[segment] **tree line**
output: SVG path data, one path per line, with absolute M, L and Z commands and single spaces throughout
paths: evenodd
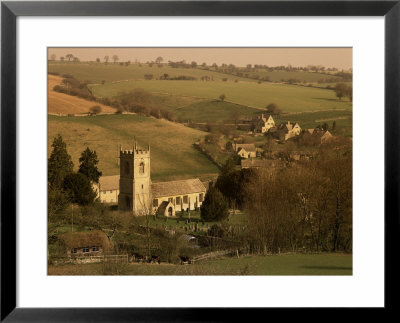
M 223 168 L 213 188 L 208 191 L 204 202 L 201 208 L 201 216 L 205 219 L 223 220 L 228 217 L 226 209 L 230 207 L 245 210 L 247 222 L 246 228 L 235 235 L 234 239 L 244 248 L 254 253 L 289 251 L 295 252 L 304 251 L 344 251 L 348 252 L 352 250 L 352 152 L 351 143 L 346 139 L 321 146 L 315 158 L 310 161 L 296 163 L 277 171 L 272 171 L 268 169 L 236 169 L 234 160 L 230 159 Z M 222 222 L 218 231 L 219 236 L 224 236 L 224 226 Z

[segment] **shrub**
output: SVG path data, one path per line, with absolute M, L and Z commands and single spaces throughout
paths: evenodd
M 92 106 L 90 109 L 90 112 L 97 114 L 101 112 L 102 111 L 101 106 L 97 105 L 94 105 L 96 106 Z
M 229 214 L 228 203 L 226 199 L 220 191 L 214 187 L 211 187 L 207 192 L 204 201 L 201 206 L 200 210 L 201 212 L 201 218 L 206 221 L 213 221 L 218 220 L 216 221 L 222 220 L 227 218 Z

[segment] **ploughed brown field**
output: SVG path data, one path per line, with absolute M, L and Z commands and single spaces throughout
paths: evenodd
M 90 108 L 96 105 L 100 106 L 102 110 L 101 113 L 113 113 L 116 111 L 113 107 L 103 105 L 96 102 L 89 101 L 82 99 L 78 97 L 72 96 L 66 94 L 53 91 L 54 86 L 61 84 L 63 78 L 59 76 L 52 75 L 48 75 L 48 114 L 61 114 L 65 115 L 70 114 L 84 114 L 90 112 Z

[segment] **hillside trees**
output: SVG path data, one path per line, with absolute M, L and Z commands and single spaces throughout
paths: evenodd
M 216 182 L 215 187 L 226 197 L 230 204 L 234 208 L 242 208 L 246 199 L 246 193 L 243 188 L 251 179 L 255 174 L 252 169 L 245 169 L 237 170 L 236 167 L 237 162 L 236 158 L 240 156 L 235 154 L 235 157 L 228 159 L 224 166 L 222 167 L 221 172 Z
M 160 65 L 163 61 L 163 57 L 159 56 L 160 57 L 157 57 L 155 61 L 156 63 L 156 64 Z
M 90 113 L 91 112 L 96 114 L 101 113 L 102 109 L 101 106 L 97 105 L 94 106 L 93 105 L 90 109 Z
M 93 203 L 96 197 L 96 193 L 92 190 L 92 185 L 88 177 L 83 174 L 78 172 L 79 173 L 73 173 L 69 174 L 65 177 L 64 182 L 63 188 L 67 193 L 71 201 L 72 202 L 81 205 L 87 205 Z
M 206 221 L 217 221 L 222 220 L 227 218 L 229 214 L 228 203 L 226 199 L 222 193 L 218 189 L 214 187 L 210 187 L 205 196 L 204 202 L 202 204 L 200 209 L 201 213 L 201 218 Z
M 113 55 L 112 58 L 115 65 L 118 60 L 119 62 L 119 58 L 118 55 Z
M 274 103 L 271 103 L 266 106 L 266 108 L 267 112 L 274 115 L 278 115 L 282 112 L 281 111 L 278 107 L 278 105 Z
M 221 94 L 219 97 L 220 100 L 223 101 L 226 99 L 226 95 L 225 94 Z
M 89 180 L 98 184 L 99 178 L 102 174 L 103 173 L 99 171 L 97 167 L 98 162 L 99 162 L 96 151 L 92 150 L 90 150 L 88 146 L 82 153 L 80 158 L 79 159 L 80 164 L 78 172 L 81 173 L 86 176 Z
M 109 60 L 109 56 L 107 54 L 104 58 L 105 64 L 107 64 Z
M 351 102 L 352 100 L 352 86 L 349 86 L 343 83 L 338 83 L 334 88 L 335 93 L 336 95 L 339 99 L 340 100 L 344 97 L 348 97 Z
M 65 57 L 69 60 L 67 61 L 71 61 L 71 58 L 72 60 L 74 56 L 72 55 L 74 54 L 66 54 Z
M 73 172 L 73 163 L 71 157 L 68 153 L 66 148 L 66 144 L 63 140 L 60 134 L 53 140 L 52 146 L 53 150 L 48 160 L 48 181 L 51 187 L 57 188 L 61 188 L 63 184 L 65 177 Z
M 282 170 L 278 175 L 272 175 L 267 171 L 259 170 L 259 176 L 253 176 L 246 186 L 247 200 L 245 204 L 246 214 L 248 221 L 248 241 L 250 248 L 254 251 L 262 253 L 268 251 L 276 252 L 281 249 L 295 251 L 303 249 L 318 251 L 336 251 L 341 250 L 348 251 L 352 249 L 352 171 L 351 148 L 344 145 L 339 148 L 336 142 L 333 146 L 324 145 L 315 160 L 309 162 L 305 165 Z

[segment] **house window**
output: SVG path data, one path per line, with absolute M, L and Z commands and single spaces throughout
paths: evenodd
M 144 174 L 144 164 L 142 161 L 139 166 L 139 172 L 140 174 Z
M 158 199 L 153 199 L 153 207 L 158 207 Z
M 184 196 L 183 197 L 183 203 L 187 204 L 188 202 L 188 196 L 186 195 Z
M 111 198 L 110 202 L 114 202 L 113 198 L 112 200 Z
M 106 191 L 101 192 L 104 194 L 105 194 L 108 192 Z
M 176 204 L 180 204 L 181 202 L 181 197 L 176 197 Z
M 73 248 L 71 252 L 75 254 L 76 252 L 77 254 L 77 248 Z
M 92 247 L 92 252 L 94 252 L 99 251 L 99 247 L 95 246 Z
M 83 253 L 88 253 L 89 251 L 89 247 L 86 247 L 82 248 Z
M 110 194 L 114 193 L 113 192 L 113 190 L 110 190 Z
M 173 203 L 173 198 L 168 198 L 168 201 L 172 203 Z
M 200 193 L 199 196 L 199 202 L 203 202 L 204 198 L 204 197 L 203 193 Z

